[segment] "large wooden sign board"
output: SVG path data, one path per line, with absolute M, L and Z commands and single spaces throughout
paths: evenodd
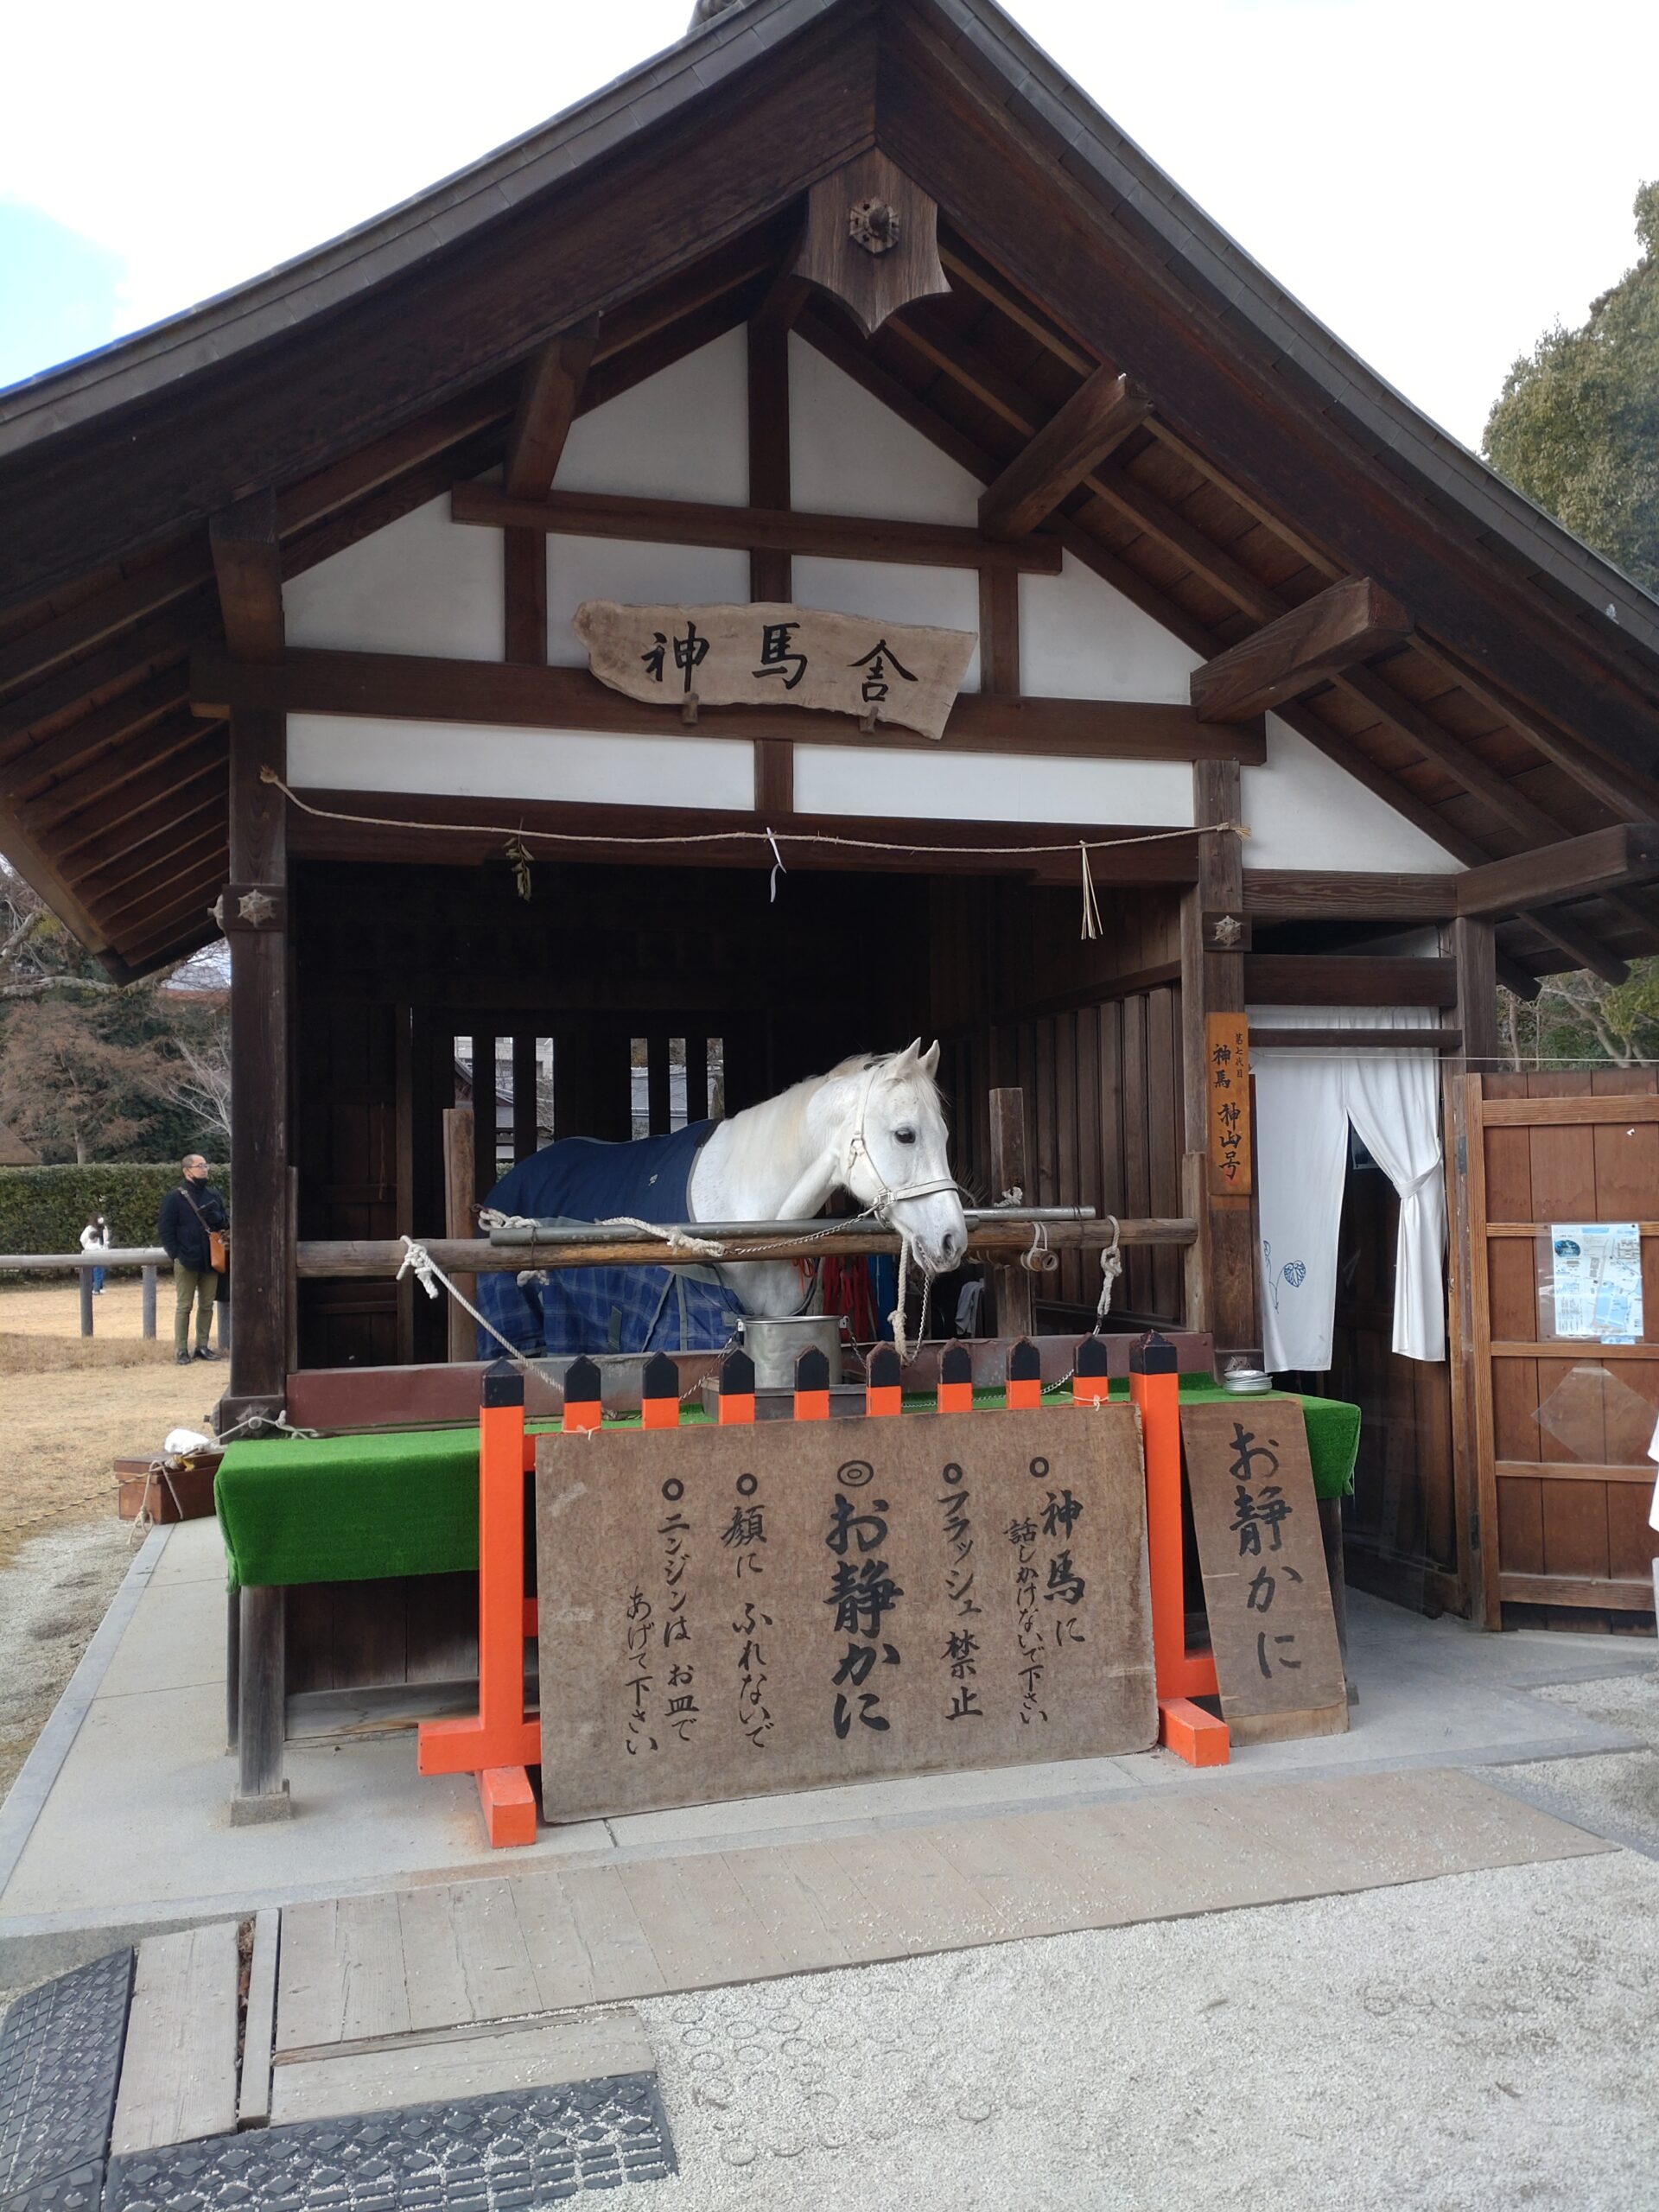
M 1301 1408 L 1294 1398 L 1272 1398 L 1182 1405 L 1182 1440 L 1223 1714 L 1236 1745 L 1346 1732 L 1348 1713 L 1345 1678 L 1338 1640 Z
M 850 713 L 868 727 L 893 723 L 938 741 L 975 650 L 976 632 L 909 626 L 780 603 L 682 607 L 626 605 L 593 600 L 580 605 L 573 626 L 588 652 L 590 671 L 600 681 L 636 700 L 683 711 L 694 703 L 782 705 Z
M 616 1430 L 540 1440 L 536 1483 L 543 1808 L 550 1821 L 574 1820 L 893 1776 L 1142 1751 L 1156 1740 L 1141 1454 L 1133 1409 L 1066 1405 L 1037 1410 L 657 1431 Z

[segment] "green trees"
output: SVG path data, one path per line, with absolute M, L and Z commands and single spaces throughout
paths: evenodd
M 159 977 L 120 988 L 110 982 L 25 882 L 0 860 L 0 1124 L 25 1140 L 46 1162 L 121 1159 L 168 1161 L 195 1148 L 222 1158 L 227 1147 L 229 1105 L 227 1020 L 223 988 L 179 990 Z
M 1511 369 L 1487 423 L 1483 451 L 1493 467 L 1586 543 L 1618 565 L 1649 592 L 1659 593 L 1659 181 L 1640 188 L 1633 208 L 1643 256 L 1618 283 L 1595 301 L 1581 329 L 1552 328 Z M 1537 1001 L 1529 1006 L 1500 991 L 1500 1031 L 1512 1065 L 1627 1065 L 1659 1052 L 1659 961 L 1635 961 L 1629 982 L 1614 988 L 1584 972 L 1546 978 Z
M 1643 257 L 1594 304 L 1580 329 L 1552 328 L 1512 367 L 1486 426 L 1483 451 L 1491 465 L 1584 542 L 1619 565 L 1650 592 L 1659 593 L 1659 182 L 1649 182 L 1635 197 L 1635 219 Z

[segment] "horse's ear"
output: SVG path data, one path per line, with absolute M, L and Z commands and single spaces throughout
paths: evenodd
M 936 1040 L 920 1058 L 918 1064 L 921 1071 L 931 1078 L 936 1077 L 940 1058 L 940 1044 Z
M 895 1071 L 905 1070 L 918 1062 L 921 1055 L 921 1041 L 918 1035 L 906 1047 L 894 1055 L 894 1065 Z

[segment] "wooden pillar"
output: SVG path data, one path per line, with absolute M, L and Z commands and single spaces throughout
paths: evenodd
M 1498 1059 L 1496 925 L 1489 918 L 1462 917 L 1452 922 L 1441 942 L 1456 963 L 1457 1002 L 1452 1018 L 1462 1033 L 1460 1048 L 1442 1058 L 1443 1120 L 1448 1226 L 1448 1342 L 1459 1597 L 1465 1615 L 1499 1626 L 1496 1585 L 1496 1529 L 1481 1522 L 1480 1432 L 1475 1412 L 1477 1378 L 1469 1351 L 1474 1341 L 1475 1273 L 1490 1264 L 1484 1238 L 1478 1249 L 1471 1230 L 1470 1144 L 1484 1141 L 1478 1127 L 1471 1130 L 1467 1075 L 1478 1077 Z
M 238 1681 L 237 1738 L 238 1783 L 229 1808 L 232 1827 L 286 1817 L 292 1808 L 283 1769 L 285 1731 L 285 1590 L 279 1586 L 244 1587 L 239 1593 Z
M 1199 1243 L 1189 1275 L 1189 1325 L 1207 1325 L 1215 1334 L 1217 1355 L 1239 1351 L 1258 1356 L 1261 1344 L 1257 1295 L 1255 1197 L 1230 1189 L 1209 1163 L 1209 1084 L 1207 1019 L 1211 1013 L 1238 1014 L 1244 1008 L 1243 953 L 1248 932 L 1244 923 L 1242 849 L 1237 836 L 1218 829 L 1201 840 L 1198 881 L 1183 896 L 1180 930 L 1185 1117 L 1185 1192 L 1201 1222 Z M 1240 771 L 1237 760 L 1207 760 L 1193 764 L 1195 823 L 1202 828 L 1240 820 Z
M 445 1200 L 445 1236 L 452 1239 L 475 1236 L 475 1107 L 449 1107 L 442 1110 L 443 1169 Z M 477 1326 L 455 1300 L 445 1299 L 448 1319 L 447 1357 L 450 1362 L 470 1361 L 476 1357 Z M 452 1278 L 461 1294 L 475 1304 L 477 1300 L 477 1277 L 471 1274 L 453 1274 Z
M 230 723 L 230 873 L 222 909 L 231 951 L 232 1157 L 234 1211 L 231 1279 L 232 1342 L 229 1384 L 220 1425 L 280 1411 L 286 1395 L 290 1269 L 288 1180 L 289 1025 L 285 801 L 262 771 L 286 775 L 286 716 L 282 711 L 238 709 Z
M 747 325 L 747 398 L 749 505 L 786 511 L 791 505 L 790 395 L 788 361 L 789 332 L 786 320 L 779 315 L 760 315 Z M 777 820 L 794 812 L 793 746 L 785 740 L 757 740 L 754 748 L 754 802 L 756 811 L 767 820 Z M 786 604 L 792 600 L 792 561 L 787 550 L 753 548 L 750 554 L 751 601 Z
M 991 1176 L 994 1204 L 1006 1193 L 1019 1190 L 1026 1205 L 1037 1204 L 1033 1182 L 1027 1165 L 1025 1096 L 1020 1088 L 1000 1088 L 990 1092 Z M 1017 1262 L 990 1268 L 996 1333 L 1001 1338 L 1025 1338 L 1034 1332 L 1033 1277 Z
M 517 1033 L 512 1037 L 512 1065 L 513 1159 L 516 1163 L 533 1155 L 538 1146 L 537 1036 Z

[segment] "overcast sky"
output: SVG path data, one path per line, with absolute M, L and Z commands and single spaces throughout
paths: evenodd
M 1370 365 L 1471 447 L 1510 363 L 1555 319 L 1573 324 L 1636 257 L 1630 203 L 1639 182 L 1659 174 L 1659 0 L 1166 0 L 1154 7 L 1088 0 L 1009 0 L 1018 21 L 1198 203 Z M 378 213 L 558 111 L 673 40 L 685 27 L 690 0 L 475 0 L 442 10 L 351 0 L 92 2 L 76 8 L 17 10 L 9 16 L 0 122 L 0 386 L 186 308 Z

